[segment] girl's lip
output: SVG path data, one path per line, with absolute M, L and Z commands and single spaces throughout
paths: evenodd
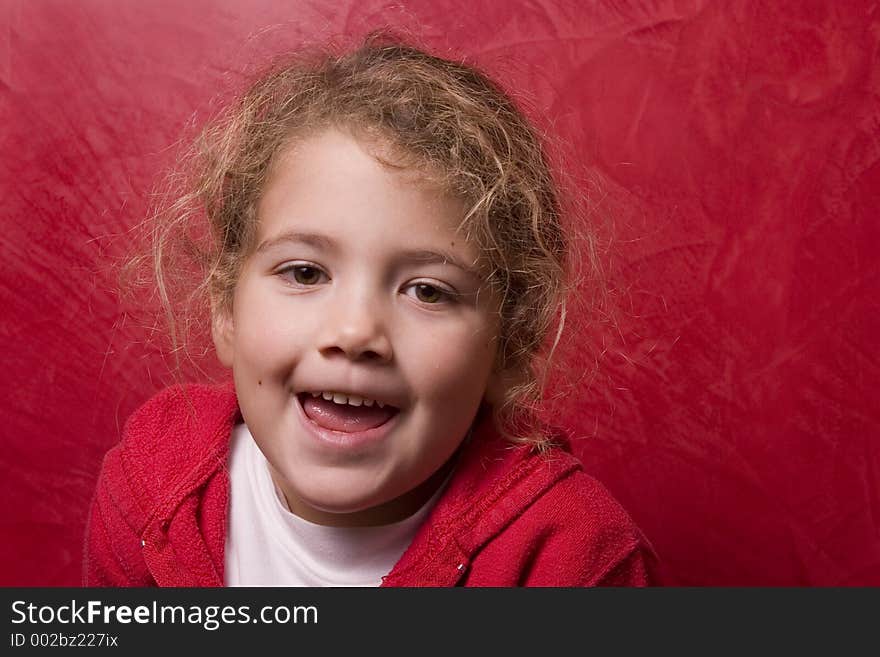
M 297 414 L 300 422 L 309 434 L 321 445 L 338 450 L 352 450 L 361 449 L 382 442 L 388 434 L 392 431 L 398 420 L 400 412 L 397 412 L 381 425 L 364 431 L 352 432 L 341 432 L 322 427 L 309 418 L 305 413 L 299 395 L 293 395 L 296 399 Z

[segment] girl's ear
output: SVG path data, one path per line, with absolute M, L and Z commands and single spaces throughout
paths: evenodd
M 234 329 L 232 311 L 228 304 L 224 303 L 213 303 L 211 312 L 212 316 L 212 337 L 215 347 L 216 353 L 220 362 L 226 367 L 232 368 L 234 349 Z
M 494 407 L 498 407 L 504 399 L 506 391 L 515 384 L 516 377 L 508 370 L 500 370 L 493 369 L 489 378 L 484 396 L 484 400 Z
M 493 369 L 490 375 L 484 395 L 484 400 L 490 404 L 496 407 L 503 402 L 508 392 L 517 387 L 526 385 L 532 376 L 529 370 L 525 370 L 519 367 L 511 367 L 506 369 Z
M 490 405 L 494 407 L 498 406 L 503 398 L 503 388 L 500 383 L 500 378 L 498 374 L 493 372 L 493 373 L 489 380 L 484 396 L 484 400 Z

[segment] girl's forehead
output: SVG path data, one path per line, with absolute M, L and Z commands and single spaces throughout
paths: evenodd
M 476 246 L 469 241 L 463 224 L 468 208 L 467 203 L 438 182 L 436 175 L 399 157 L 392 146 L 363 138 L 345 131 L 329 129 L 293 141 L 279 156 L 267 180 L 257 210 L 257 241 L 261 243 L 289 233 L 328 234 L 343 242 L 368 242 L 377 248 L 387 245 L 407 244 L 416 249 L 420 243 L 443 243 L 444 247 L 476 259 Z
M 401 184 L 418 186 L 429 194 L 456 199 L 464 205 L 465 199 L 456 190 L 452 173 L 443 169 L 438 163 L 431 162 L 399 145 L 392 136 L 378 130 L 352 126 L 329 125 L 306 132 L 292 134 L 281 147 L 271 163 L 269 179 L 280 169 L 296 165 L 297 161 L 304 158 L 310 159 L 323 154 L 331 158 L 338 157 L 342 153 L 356 149 L 363 155 L 371 158 L 390 175 L 394 176 Z

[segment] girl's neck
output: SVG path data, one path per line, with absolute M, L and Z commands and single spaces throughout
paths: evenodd
M 289 511 L 301 518 L 314 524 L 337 527 L 367 527 L 387 525 L 405 520 L 422 508 L 446 481 L 454 468 L 462 446 L 436 471 L 420 485 L 398 497 L 380 505 L 352 513 L 334 513 L 321 510 L 304 503 L 291 493 L 280 483 L 281 479 L 276 470 L 269 463 L 269 470 L 276 487 L 281 493 Z

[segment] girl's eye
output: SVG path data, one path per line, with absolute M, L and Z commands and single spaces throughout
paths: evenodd
M 453 294 L 434 285 L 422 283 L 418 283 L 411 286 L 415 293 L 416 298 L 420 301 L 427 304 L 437 304 L 446 301 L 451 301 Z
M 319 268 L 308 265 L 294 265 L 282 269 L 279 273 L 284 277 L 292 280 L 299 285 L 310 286 L 320 283 L 324 274 Z

